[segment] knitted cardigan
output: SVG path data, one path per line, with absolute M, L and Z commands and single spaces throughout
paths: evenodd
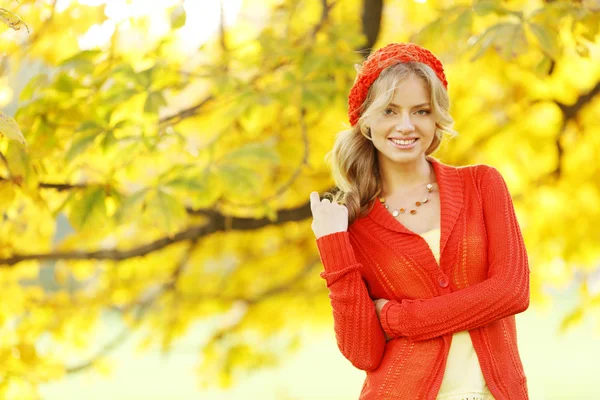
M 423 238 L 403 226 L 379 201 L 375 200 L 368 214 L 356 219 L 347 231 L 331 233 L 315 240 L 325 269 L 320 275 L 326 282 L 332 307 L 336 340 L 341 353 L 357 368 L 367 372 L 360 396 L 360 400 L 434 400 L 440 388 L 453 333 L 468 330 L 486 382 L 496 400 L 528 400 L 527 382 L 518 351 L 514 314 L 525 311 L 529 305 L 529 268 L 527 255 L 509 191 L 501 174 L 493 167 L 481 164 L 459 167 L 444 164 L 431 156 L 426 157 L 433 164 L 440 195 L 441 232 L 439 268 L 428 245 Z M 371 300 L 378 298 L 391 300 L 381 309 L 381 323 Z M 383 331 L 393 338 L 387 343 Z

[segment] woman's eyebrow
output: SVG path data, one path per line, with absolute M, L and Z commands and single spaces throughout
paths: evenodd
M 426 106 L 430 106 L 430 103 L 428 102 L 424 103 L 422 103 L 418 105 L 413 106 L 412 108 L 417 108 Z M 389 106 L 396 108 L 400 108 L 400 106 L 393 103 L 390 103 Z

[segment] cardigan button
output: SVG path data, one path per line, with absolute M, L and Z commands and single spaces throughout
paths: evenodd
M 438 282 L 440 286 L 440 287 L 444 288 L 448 287 L 449 283 L 448 277 L 445 275 L 442 275 L 438 276 Z

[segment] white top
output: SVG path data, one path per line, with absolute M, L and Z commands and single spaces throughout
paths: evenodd
M 461 331 L 453 334 L 443 379 L 437 398 L 437 400 L 495 400 L 488 388 L 484 378 L 468 331 Z M 439 266 L 440 228 L 437 228 L 424 233 L 420 234 L 429 245 L 436 260 Z

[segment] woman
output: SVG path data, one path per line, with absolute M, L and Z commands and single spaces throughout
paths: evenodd
M 430 51 L 411 43 L 392 43 L 369 56 L 360 68 L 349 98 L 349 118 L 352 128 L 337 135 L 331 158 L 333 175 L 339 189 L 332 198 L 320 201 L 318 192 L 311 192 L 312 226 L 324 268 L 321 274 L 329 288 L 337 343 L 342 353 L 355 367 L 367 371 L 360 397 L 364 400 L 465 399 L 528 400 L 527 384 L 518 350 L 514 315 L 527 310 L 529 303 L 529 267 L 526 251 L 509 192 L 503 178 L 495 168 L 483 164 L 458 167 L 447 165 L 431 156 L 443 140 L 443 132 L 452 133 L 446 80 L 442 64 Z

